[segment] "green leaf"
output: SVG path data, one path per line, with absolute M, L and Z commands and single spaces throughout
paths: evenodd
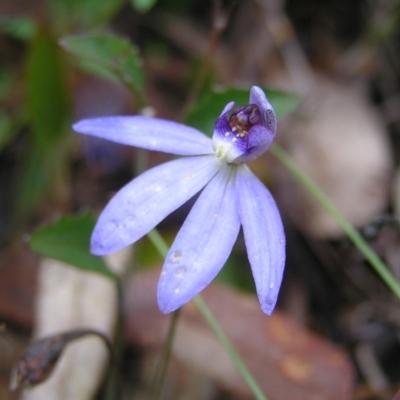
M 24 225 L 31 214 L 44 198 L 50 199 L 53 204 L 63 207 L 69 199 L 69 190 L 70 188 L 68 171 L 68 147 L 60 145 L 49 148 L 49 151 L 44 152 L 32 143 L 27 142 L 28 152 L 19 160 L 16 179 L 17 185 L 17 193 L 14 200 L 14 212 L 13 219 L 17 225 Z
M 17 178 L 17 193 L 14 205 L 14 220 L 19 224 L 23 224 L 32 211 L 45 196 L 50 194 L 53 201 L 60 200 L 60 188 L 65 186 L 64 172 L 67 160 L 68 148 L 65 144 L 70 132 L 70 102 L 66 72 L 64 68 L 64 53 L 57 43 L 53 35 L 45 30 L 39 30 L 31 42 L 27 58 L 26 75 L 26 89 L 27 117 L 29 124 L 28 133 L 32 135 L 27 139 L 27 148 L 19 163 L 19 174 Z
M 132 3 L 133 8 L 139 12 L 143 12 L 143 13 L 148 11 L 155 5 L 157 0 L 131 0 L 131 5 Z
M 141 106 L 144 104 L 144 76 L 142 70 L 142 63 L 138 51 L 131 42 L 119 36 L 113 35 L 91 35 L 87 36 L 78 36 L 65 38 L 60 41 L 61 45 L 69 52 L 83 59 L 89 60 L 105 68 L 129 88 L 137 98 Z
M 6 69 L 0 69 L 0 101 L 4 100 L 11 91 L 14 81 L 14 76 L 12 72 Z
M 86 31 L 89 29 L 98 28 L 106 25 L 121 7 L 123 3 L 123 0 L 54 0 L 51 3 L 53 15 L 53 21 L 57 24 L 57 28 L 62 32 L 66 32 L 74 30 Z
M 115 82 L 117 85 L 120 81 L 115 74 L 111 72 L 106 68 L 99 64 L 91 61 L 87 59 L 79 58 L 75 57 L 73 61 L 75 66 L 84 72 L 89 75 L 95 76 L 103 79 Z
M 42 158 L 33 145 L 29 152 L 19 163 L 17 171 L 17 195 L 15 196 L 14 207 L 14 212 L 13 219 L 17 226 L 25 224 L 28 217 L 32 211 L 43 197 L 46 192 L 46 181 Z
M 0 151 L 7 145 L 14 136 L 15 132 L 17 131 L 13 129 L 12 125 L 12 121 L 10 117 L 4 113 L 0 111 Z
M 86 214 L 78 217 L 63 217 L 53 224 L 42 227 L 30 237 L 29 244 L 32 250 L 44 256 L 65 262 L 81 269 L 94 272 L 99 273 L 111 278 L 116 278 L 116 274 L 109 270 L 101 257 L 97 257 L 90 254 L 89 246 L 91 233 L 95 225 L 95 218 L 90 214 Z
M 29 117 L 32 124 L 35 145 L 39 151 L 47 152 L 50 149 L 69 133 L 68 125 L 70 110 L 70 104 L 66 76 L 63 65 L 62 53 L 53 36 L 45 31 L 40 31 L 33 40 L 28 57 L 27 64 L 27 100 Z
M 225 106 L 233 100 L 237 106 L 248 104 L 249 100 L 249 89 L 230 88 L 221 92 L 213 91 L 204 95 L 188 116 L 186 120 L 187 124 L 194 127 L 211 136 L 213 132 L 215 122 Z M 299 98 L 291 94 L 285 92 L 263 88 L 270 102 L 273 106 L 278 118 L 283 116 L 294 110 L 299 104 Z
M 18 17 L 4 16 L 0 18 L 0 31 L 4 32 L 15 39 L 23 41 L 28 41 L 32 39 L 35 35 L 37 31 L 37 26 L 36 22 L 32 19 L 27 17 Z

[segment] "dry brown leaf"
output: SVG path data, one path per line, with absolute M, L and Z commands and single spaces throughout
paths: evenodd
M 201 294 L 204 299 L 270 400 L 285 399 L 297 400 L 336 399 L 346 400 L 351 398 L 353 386 L 353 371 L 349 361 L 344 353 L 328 342 L 300 326 L 279 311 L 275 311 L 271 318 L 263 314 L 255 297 L 238 293 L 228 288 L 212 284 Z M 194 306 L 190 303 L 184 307 L 180 318 L 174 343 L 174 356 L 192 368 L 208 375 L 229 391 L 251 398 L 249 390 L 230 359 Z M 159 275 L 158 269 L 135 275 L 130 284 L 127 302 L 128 317 L 127 322 L 128 326 L 127 333 L 130 340 L 148 348 L 159 348 L 164 340 L 169 318 L 158 311 L 156 300 L 156 288 Z
M 117 307 L 118 297 L 115 282 L 104 276 L 81 270 L 62 262 L 50 259 L 43 259 L 40 266 L 38 281 L 38 290 L 36 302 L 35 337 L 40 338 L 67 331 L 83 328 L 95 329 L 112 338 L 117 316 Z M 108 357 L 108 350 L 102 341 L 95 337 L 86 337 L 68 346 L 47 381 L 24 392 L 23 400 L 61 399 L 66 400 L 87 400 L 93 398 L 101 382 Z M 108 257 L 108 264 L 119 273 L 126 264 L 127 258 L 130 254 L 131 249 L 127 248 Z

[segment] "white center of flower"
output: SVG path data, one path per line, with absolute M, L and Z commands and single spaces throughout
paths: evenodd
M 237 152 L 236 152 L 234 147 L 233 144 L 228 141 L 222 141 L 213 139 L 213 148 L 215 152 L 215 155 L 223 161 L 227 163 L 232 163 L 238 156 Z

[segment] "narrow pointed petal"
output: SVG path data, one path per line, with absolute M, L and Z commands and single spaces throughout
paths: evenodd
M 211 139 L 196 129 L 174 122 L 156 118 L 152 118 L 140 116 L 117 116 L 113 117 L 105 117 L 82 120 L 73 125 L 73 129 L 77 132 L 84 134 L 95 136 L 119 143 L 150 150 L 163 152 L 180 155 L 194 155 L 213 154 Z
M 160 310 L 165 313 L 172 312 L 190 300 L 208 285 L 216 276 L 229 256 L 240 229 L 240 222 L 237 210 L 235 191 L 235 180 L 236 168 L 224 164 L 223 169 L 209 182 L 198 199 L 177 236 L 166 258 L 158 286 L 158 302 Z
M 228 103 L 225 107 L 221 113 L 219 117 L 220 117 L 227 113 L 232 109 L 233 109 L 233 108 L 235 104 L 236 103 L 232 101 Z
M 263 125 L 268 128 L 271 133 L 275 138 L 277 130 L 277 119 L 273 108 L 266 97 L 262 89 L 256 86 L 252 86 L 250 93 L 250 103 L 257 105 L 261 112 L 261 116 L 263 120 Z
M 118 250 L 138 240 L 153 228 L 170 213 L 175 210 L 203 188 L 221 168 L 221 162 L 213 156 L 199 156 L 174 160 L 151 169 L 147 171 L 123 187 L 109 202 L 99 218 L 91 238 L 91 250 L 93 254 L 100 255 L 108 254 Z
M 261 307 L 266 314 L 270 315 L 275 307 L 283 275 L 285 260 L 285 238 L 282 221 L 274 199 L 267 189 L 250 170 L 246 165 L 242 165 L 238 168 L 237 177 L 237 190 L 238 208 L 243 229 L 248 256 L 251 266 Z

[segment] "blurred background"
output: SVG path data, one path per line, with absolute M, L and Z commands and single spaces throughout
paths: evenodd
M 61 250 L 51 238 L 70 232 L 81 252 L 89 252 L 88 238 L 97 215 L 115 192 L 142 171 L 169 159 L 169 155 L 145 152 L 73 133 L 71 124 L 81 118 L 108 115 L 146 114 L 188 123 L 212 135 L 212 123 L 223 109 L 219 104 L 224 97 L 240 102 L 253 84 L 264 87 L 280 118 L 277 140 L 303 170 L 313 179 L 388 265 L 395 278 L 400 277 L 400 2 L 393 0 L 324 0 L 249 0 L 243 1 L 95 0 L 1 0 L 0 11 L 0 399 L 145 399 L 153 362 L 162 347 L 169 320 L 157 311 L 155 289 L 162 260 L 147 239 L 106 261 L 109 268 L 123 277 L 119 291 L 108 277 L 68 266 L 74 263 L 74 255 L 59 256 Z M 270 399 L 393 399 L 400 388 L 400 319 L 399 302 L 320 205 L 307 193 L 271 154 L 264 155 L 250 165 L 274 195 L 283 216 L 287 238 L 287 263 L 277 311 L 269 318 L 259 311 L 242 235 L 216 283 L 206 290 L 203 296 Z M 172 360 L 161 399 L 248 399 L 252 396 L 203 320 L 189 303 L 181 315 Z M 33 338 L 84 327 L 96 329 L 118 339 L 119 384 L 111 380 L 105 347 L 94 337 L 71 344 L 47 382 L 29 390 L 9 390 L 10 372 Z M 161 223 L 160 231 L 170 243 L 191 207 L 192 200 Z M 28 239 L 40 228 L 61 220 L 41 245 Z

